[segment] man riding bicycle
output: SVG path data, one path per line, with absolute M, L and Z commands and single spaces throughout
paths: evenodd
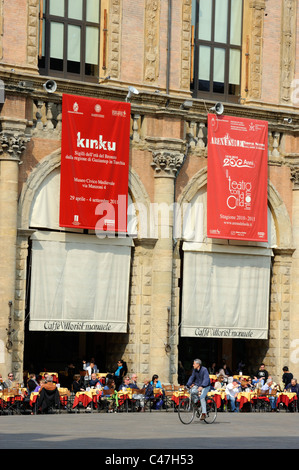
M 199 420 L 205 420 L 207 411 L 206 406 L 206 398 L 207 394 L 210 390 L 210 379 L 208 371 L 205 367 L 203 367 L 200 359 L 195 359 L 193 363 L 193 371 L 186 385 L 190 390 L 191 395 L 191 399 L 193 403 L 197 403 L 199 397 L 201 402 L 202 412 Z

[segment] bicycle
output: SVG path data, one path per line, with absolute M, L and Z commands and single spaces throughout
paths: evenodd
M 191 393 L 190 396 L 183 397 L 179 402 L 178 411 L 178 415 L 181 422 L 186 425 L 192 423 L 195 417 L 200 418 L 202 411 L 200 400 L 196 403 L 192 402 L 191 397 Z M 215 422 L 217 415 L 217 408 L 216 404 L 212 398 L 206 397 L 206 407 L 207 409 L 206 416 L 203 421 L 208 424 L 211 424 Z

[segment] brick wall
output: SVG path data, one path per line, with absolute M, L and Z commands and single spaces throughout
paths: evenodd
M 3 13 L 4 11 L 3 36 L 3 62 L 12 65 L 26 66 L 27 58 L 27 0 L 12 0 L 8 1 L 6 0 L 4 3 Z

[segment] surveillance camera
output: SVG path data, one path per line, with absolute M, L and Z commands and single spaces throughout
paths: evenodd
M 292 118 L 284 118 L 284 121 L 289 124 L 293 123 L 292 122 Z
M 54 93 L 56 91 L 57 87 L 57 83 L 53 80 L 49 80 L 43 84 L 43 88 L 49 93 Z

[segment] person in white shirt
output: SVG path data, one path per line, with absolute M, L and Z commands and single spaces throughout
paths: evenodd
M 83 370 L 87 371 L 86 372 L 86 377 L 88 377 L 88 380 L 91 380 L 91 376 L 93 373 L 97 373 L 98 371 L 94 363 L 92 362 L 91 361 L 89 365 L 86 364 L 86 361 L 83 361 Z
M 239 410 L 239 404 L 236 400 L 237 395 L 240 391 L 240 386 L 238 380 L 234 380 L 226 386 L 226 393 L 227 401 L 230 402 L 232 412 L 238 412 Z

